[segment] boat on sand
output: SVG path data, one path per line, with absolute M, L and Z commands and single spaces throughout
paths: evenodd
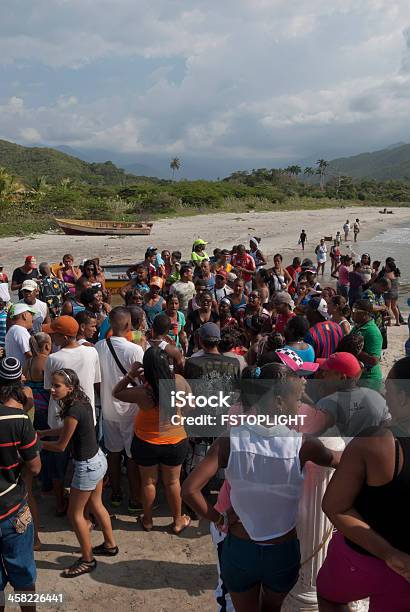
M 59 227 L 68 235 L 150 235 L 153 223 L 139 222 L 125 222 L 102 220 L 80 220 L 56 218 L 55 220 Z

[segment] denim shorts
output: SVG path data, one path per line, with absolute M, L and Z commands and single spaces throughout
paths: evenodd
M 257 585 L 261 585 L 276 593 L 286 593 L 290 591 L 298 580 L 300 564 L 300 546 L 297 538 L 279 544 L 269 545 L 262 545 L 250 540 L 241 539 L 229 534 L 223 542 L 220 560 L 222 578 L 229 592 L 245 592 Z
M 97 485 L 103 478 L 107 470 L 107 461 L 105 455 L 100 448 L 96 455 L 90 459 L 82 461 L 73 460 L 74 470 L 71 486 L 82 491 L 91 491 L 95 490 Z
M 26 509 L 26 505 L 24 502 L 20 509 L 10 516 L 0 521 L 0 591 L 3 591 L 8 582 L 15 590 L 19 590 L 27 588 L 35 584 L 36 578 L 36 568 L 34 558 L 33 548 L 34 530 L 32 521 L 27 527 L 24 533 L 17 533 L 15 528 L 14 523 L 19 513 Z

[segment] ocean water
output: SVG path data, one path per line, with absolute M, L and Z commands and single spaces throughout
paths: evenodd
M 367 241 L 359 241 L 355 244 L 352 244 L 351 251 L 355 253 L 360 257 L 361 253 L 369 252 L 372 260 L 379 260 L 384 264 L 386 257 L 393 257 L 401 273 L 400 283 L 399 304 L 401 309 L 407 312 L 409 308 L 407 304 L 407 300 L 410 296 L 410 226 L 397 227 L 389 228 L 379 234 L 371 240 Z

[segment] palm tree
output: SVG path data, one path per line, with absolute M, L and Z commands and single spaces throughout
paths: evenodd
M 7 200 L 13 200 L 20 192 L 20 194 L 25 190 L 24 186 L 18 179 L 8 172 L 6 168 L 0 166 L 0 199 Z
M 36 194 L 40 197 L 44 196 L 47 191 L 49 190 L 49 186 L 47 182 L 47 178 L 43 175 L 36 177 L 33 188 Z
M 176 170 L 177 171 L 179 171 L 182 165 L 182 163 L 178 157 L 176 157 L 172 159 L 170 163 L 170 167 L 172 171 L 172 180 L 174 180 Z
M 73 182 L 71 178 L 67 177 L 66 178 L 62 178 L 60 182 L 60 187 L 61 187 L 63 191 L 67 191 L 69 189 L 73 186 Z
M 315 174 L 316 172 L 314 168 L 312 167 L 305 167 L 304 171 L 304 175 L 309 176 L 311 176 Z
M 325 184 L 325 179 L 327 172 L 328 167 L 330 163 L 323 159 L 319 159 L 316 163 L 318 167 L 316 171 L 316 172 L 320 177 L 320 188 L 323 192 Z

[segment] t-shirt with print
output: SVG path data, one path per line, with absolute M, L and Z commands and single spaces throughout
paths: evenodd
M 179 309 L 184 312 L 186 312 L 188 308 L 188 302 L 192 299 L 196 292 L 195 287 L 192 281 L 185 282 L 179 281 L 171 285 L 169 293 L 177 295 L 179 302 Z
M 194 411 L 199 414 L 205 413 L 215 416 L 219 414 L 226 414 L 229 408 L 219 401 L 220 396 L 229 397 L 228 403 L 231 407 L 237 400 L 237 392 L 239 384 L 240 374 L 240 366 L 239 362 L 236 358 L 218 354 L 205 353 L 200 356 L 195 355 L 185 362 L 184 376 L 191 388 L 195 397 L 202 395 L 208 398 L 211 396 L 217 396 L 218 400 L 216 406 L 207 406 L 203 408 L 197 407 Z M 205 436 L 215 437 L 222 433 L 222 429 L 218 428 L 217 422 L 212 425 L 201 427 L 201 432 L 193 431 L 193 435 L 200 433 Z
M 376 294 L 372 289 L 368 289 L 363 292 L 361 298 L 370 301 L 371 305 L 381 306 L 385 306 L 385 302 L 383 294 Z M 383 311 L 378 311 L 373 313 L 373 316 L 376 324 L 379 329 L 384 328 L 383 315 Z
M 98 447 L 94 425 L 93 409 L 89 403 L 84 401 L 79 401 L 72 405 L 68 410 L 66 416 L 74 418 L 77 422 L 71 441 L 72 454 L 75 461 L 80 461 L 88 460 L 96 455 L 98 451 Z
M 388 409 L 385 399 L 376 391 L 369 388 L 356 386 L 352 389 L 344 391 L 339 391 L 332 394 L 321 399 L 317 404 L 318 409 L 328 413 L 334 418 L 335 424 L 339 430 L 341 435 L 347 437 L 355 437 L 365 430 L 371 427 L 378 427 L 383 422 L 390 419 L 390 415 Z
M 64 348 L 50 355 L 46 361 L 44 373 L 44 389 L 51 389 L 51 381 L 53 372 L 60 369 L 71 369 L 75 371 L 79 379 L 81 387 L 89 399 L 94 412 L 94 423 L 96 423 L 95 410 L 95 405 L 94 384 L 101 382 L 101 377 L 98 353 L 94 347 L 82 345 L 71 349 Z M 48 423 L 51 428 L 61 427 L 62 422 L 59 416 L 60 408 L 57 401 L 50 397 L 48 416 Z
M 30 461 L 36 457 L 38 450 L 37 437 L 32 424 L 27 414 L 21 409 L 7 407 L 0 404 L 0 417 L 1 421 L 0 434 L 0 463 L 2 467 L 0 471 L 0 521 L 16 512 L 26 498 L 27 491 L 24 482 L 21 477 L 21 466 L 20 457 L 24 461 Z

